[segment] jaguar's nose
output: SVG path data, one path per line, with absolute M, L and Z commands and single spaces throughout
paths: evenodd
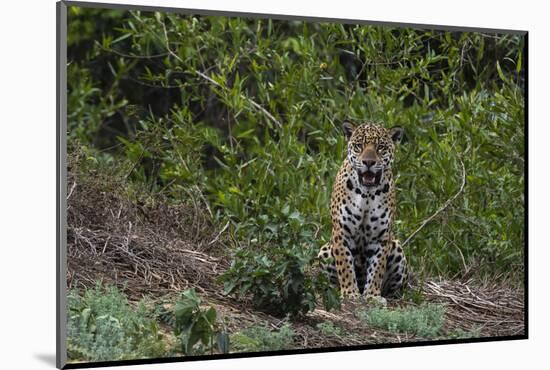
M 376 161 L 371 159 L 366 159 L 368 160 L 362 160 L 363 164 L 368 168 L 369 168 L 375 165 L 376 163 Z

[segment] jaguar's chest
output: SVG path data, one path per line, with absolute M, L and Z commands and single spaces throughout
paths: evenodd
M 362 187 L 350 175 L 349 180 L 353 186 L 348 187 L 349 192 L 345 202 L 340 207 L 341 220 L 350 231 L 356 241 L 363 240 L 368 243 L 376 241 L 385 235 L 390 225 L 392 216 L 391 197 L 391 181 L 384 179 L 379 186 L 371 188 Z

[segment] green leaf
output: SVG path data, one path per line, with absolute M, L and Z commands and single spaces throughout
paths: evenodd
M 237 282 L 235 281 L 225 281 L 224 284 L 224 290 L 223 294 L 226 295 L 228 295 L 232 293 L 236 287 L 237 286 Z
M 128 32 L 117 38 L 112 41 L 111 44 L 112 45 L 124 40 L 130 37 L 132 37 L 133 34 L 130 32 Z
M 212 332 L 212 328 L 205 315 L 200 315 L 197 319 L 192 329 L 190 338 L 196 341 L 191 343 L 194 344 L 200 340 L 204 345 L 209 345 Z
M 284 215 L 288 215 L 290 211 L 290 207 L 287 203 L 280 212 Z
M 212 307 L 211 307 L 206 311 L 205 316 L 211 326 L 212 325 L 216 322 L 216 310 Z
M 496 64 L 498 74 L 500 78 L 503 82 L 507 82 L 507 80 L 500 66 L 500 64 L 498 60 Z
M 185 350 L 186 354 L 192 354 L 193 350 L 192 350 L 195 345 L 200 341 L 203 335 L 203 331 L 197 324 L 199 323 L 195 323 L 192 327 L 184 341 L 185 345 Z
M 176 336 L 181 332 L 188 330 L 192 324 L 195 313 L 200 310 L 200 300 L 193 289 L 190 289 L 183 292 L 180 299 L 176 303 L 174 308 L 174 312 L 176 320 Z

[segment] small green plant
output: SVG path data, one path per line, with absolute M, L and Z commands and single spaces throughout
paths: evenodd
M 419 306 L 411 306 L 402 308 L 392 309 L 377 307 L 357 312 L 358 318 L 363 321 L 372 326 L 395 332 L 402 332 L 412 334 L 426 338 L 433 338 L 439 335 L 444 321 L 445 307 L 441 305 L 431 304 L 423 304 Z
M 176 325 L 175 332 L 180 341 L 183 353 L 187 355 L 198 354 L 202 354 L 208 351 L 212 354 L 215 348 L 222 353 L 227 353 L 229 350 L 229 338 L 228 334 L 221 330 L 221 325 L 217 321 L 217 315 L 216 310 L 212 307 L 205 309 L 200 308 L 201 300 L 197 295 L 194 289 L 188 289 L 182 293 L 180 299 L 177 301 L 174 309 Z
M 243 330 L 231 336 L 232 350 L 240 352 L 276 351 L 290 348 L 295 334 L 289 324 L 285 324 L 277 331 L 272 331 L 267 328 L 268 327 L 256 325 Z
M 69 359 L 83 361 L 107 361 L 160 357 L 167 355 L 166 348 L 157 324 L 150 316 L 145 304 L 141 303 L 134 307 L 129 304 L 125 296 L 114 287 L 102 287 L 99 282 L 94 289 L 86 290 L 82 296 L 77 290 L 72 290 L 68 296 L 67 346 Z
M 334 323 L 329 321 L 325 321 L 316 325 L 317 329 L 324 335 L 329 336 L 341 336 L 342 334 L 342 329 L 339 327 L 334 325 Z
M 316 292 L 320 293 L 325 307 L 329 310 L 339 305 L 339 298 L 337 292 L 329 283 L 327 277 L 322 274 L 313 277 L 305 272 L 313 262 L 313 257 L 310 250 L 305 250 L 299 247 L 285 249 L 276 247 L 268 252 L 259 252 L 249 249 L 239 249 L 229 269 L 222 277 L 225 294 L 236 294 L 240 296 L 251 295 L 255 305 L 260 309 L 264 309 L 276 315 L 293 315 L 303 314 L 314 309 L 316 305 Z
M 418 284 L 413 284 L 413 287 L 408 289 L 404 289 L 403 291 L 403 295 L 402 297 L 403 301 L 408 301 L 413 303 L 416 305 L 420 305 L 424 303 L 425 299 L 424 295 L 422 291 L 422 287 L 424 286 L 424 277 L 422 276 Z
M 447 334 L 447 338 L 450 339 L 464 339 L 475 338 L 479 338 L 481 334 L 481 327 L 477 327 L 469 330 L 465 330 L 461 328 L 454 329 Z

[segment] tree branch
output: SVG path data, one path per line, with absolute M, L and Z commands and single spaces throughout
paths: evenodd
M 463 161 L 459 159 L 462 169 L 462 180 L 461 185 L 458 191 L 450 198 L 434 213 L 429 217 L 423 221 L 417 229 L 402 243 L 402 247 L 405 247 L 416 234 L 417 234 L 430 222 L 448 207 L 463 191 L 465 186 L 466 180 L 466 174 L 465 167 Z

